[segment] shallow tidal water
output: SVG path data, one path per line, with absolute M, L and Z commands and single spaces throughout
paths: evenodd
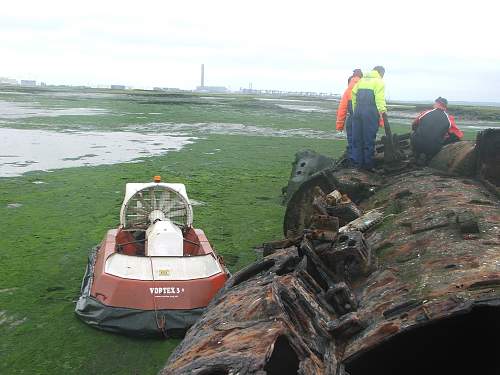
M 9 177 L 18 176 L 26 172 L 38 170 L 48 171 L 52 169 L 83 166 L 90 166 L 128 162 L 139 158 L 163 154 L 169 151 L 179 150 L 184 146 L 193 142 L 195 137 L 179 136 L 163 133 L 148 134 L 132 132 L 62 132 L 30 129 L 22 129 L 0 128 L 0 142 L 2 146 L 0 150 L 0 177 Z
M 54 117 L 63 116 L 102 115 L 108 113 L 108 110 L 100 108 L 43 108 L 35 102 L 28 105 L 27 103 L 11 102 L 0 100 L 0 118 L 9 120 L 16 119 L 20 119 L 34 117 Z

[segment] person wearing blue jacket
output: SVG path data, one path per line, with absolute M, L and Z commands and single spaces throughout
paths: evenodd
M 372 71 L 365 75 L 358 82 L 352 89 L 352 105 L 353 109 L 352 128 L 352 156 L 355 166 L 361 169 L 372 170 L 374 166 L 374 147 L 379 124 L 384 125 L 380 121 L 383 114 L 387 111 L 385 97 L 385 87 L 383 79 L 385 69 L 381 66 L 375 66 Z

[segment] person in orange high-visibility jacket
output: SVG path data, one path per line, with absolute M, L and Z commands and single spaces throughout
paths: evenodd
M 376 66 L 372 71 L 362 77 L 353 88 L 351 97 L 353 110 L 352 123 L 352 155 L 355 167 L 368 170 L 372 170 L 374 166 L 374 149 L 376 136 L 380 122 L 381 116 L 387 111 L 385 97 L 385 85 L 383 79 L 385 69 L 381 66 Z
M 355 69 L 352 76 L 349 77 L 348 82 L 348 86 L 343 95 L 339 104 L 337 111 L 336 126 L 336 130 L 340 132 L 344 130 L 344 125 L 346 130 L 347 138 L 347 157 L 352 164 L 352 100 L 351 102 L 352 89 L 354 86 L 360 79 L 363 75 L 361 69 Z

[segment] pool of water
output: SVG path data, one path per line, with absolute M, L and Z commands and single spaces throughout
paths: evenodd
M 35 102 L 27 104 L 16 102 L 0 101 L 0 119 L 20 119 L 34 117 L 51 117 L 66 116 L 101 115 L 109 113 L 108 110 L 100 108 L 44 108 L 40 106 Z
M 139 158 L 163 154 L 170 151 L 179 150 L 184 146 L 193 142 L 196 138 L 188 136 L 177 136 L 166 133 L 162 133 L 110 132 L 60 132 L 28 129 L 30 130 L 4 128 L 0 128 L 0 139 L 2 139 L 2 147 L 0 151 L 0 177 L 8 177 L 17 176 L 29 171 L 41 170 L 45 171 L 60 168 L 83 166 L 91 166 L 135 161 Z
M 308 106 L 296 105 L 278 104 L 277 106 L 281 108 L 295 111 L 306 112 L 312 112 L 329 113 L 334 111 L 332 110 L 321 108 L 317 106 Z
M 134 125 L 129 127 L 131 130 L 140 132 L 148 130 L 154 130 L 180 134 L 184 135 L 191 134 L 199 137 L 208 134 L 255 136 L 291 138 L 305 138 L 328 139 L 341 139 L 342 137 L 334 130 L 330 131 L 326 131 L 303 128 L 287 129 L 280 129 L 251 125 L 247 125 L 235 123 L 195 123 L 191 124 L 183 123 L 172 123 L 166 122 L 164 123 L 150 123 L 146 125 Z

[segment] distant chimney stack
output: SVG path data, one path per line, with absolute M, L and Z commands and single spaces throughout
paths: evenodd
M 204 85 L 204 64 L 201 64 L 201 86 L 203 89 Z

